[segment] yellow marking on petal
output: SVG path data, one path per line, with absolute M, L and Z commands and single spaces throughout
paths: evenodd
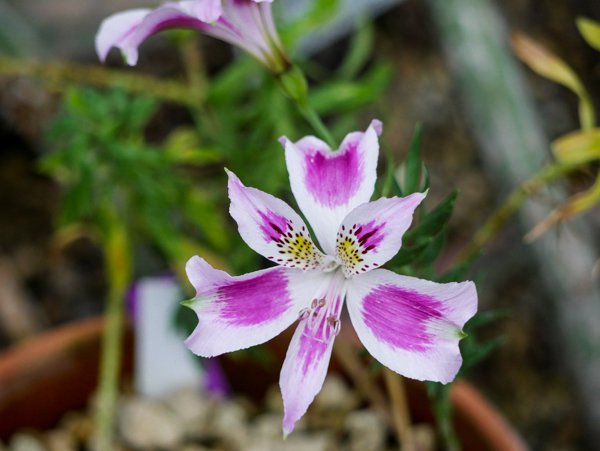
M 292 267 L 304 269 L 316 269 L 321 263 L 323 259 L 323 255 L 316 247 L 308 236 L 301 232 L 295 232 L 293 229 L 286 233 L 282 234 L 280 238 L 276 240 L 279 248 L 278 258 L 271 258 L 276 262 Z

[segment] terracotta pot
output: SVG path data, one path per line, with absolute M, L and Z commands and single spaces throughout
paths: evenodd
M 41 335 L 0 355 L 0 439 L 5 439 L 20 428 L 48 428 L 57 422 L 65 412 L 85 406 L 97 384 L 99 348 L 103 323 L 101 317 L 68 325 Z M 518 451 L 527 449 L 523 442 L 492 406 L 467 382 L 458 381 L 453 385 L 451 400 L 454 408 L 456 429 L 465 451 Z M 222 363 L 234 390 L 259 399 L 277 378 L 280 364 L 267 369 L 247 360 L 224 359 Z M 431 422 L 433 418 L 423 384 L 407 379 L 408 397 L 414 422 Z M 133 351 L 131 332 L 127 331 L 123 367 L 123 378 L 130 378 L 132 373 Z M 282 334 L 280 339 L 271 340 L 270 347 L 276 354 L 283 355 L 290 338 Z M 340 370 L 334 360 L 331 369 Z
M 80 409 L 85 406 L 97 384 L 101 332 L 103 328 L 103 318 L 95 318 L 74 323 L 37 336 L 7 351 L 0 355 L 0 439 L 5 439 L 20 428 L 46 429 L 52 426 L 69 410 Z M 123 376 L 132 375 L 132 333 L 126 332 L 126 350 L 123 360 Z

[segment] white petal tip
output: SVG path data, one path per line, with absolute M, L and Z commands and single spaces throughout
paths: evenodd
M 372 120 L 369 126 L 369 127 L 373 128 L 377 135 L 380 137 L 383 131 L 383 125 L 381 121 L 377 119 L 373 119 L 375 120 Z
M 134 66 L 137 64 L 138 60 L 138 54 L 137 50 L 131 49 L 122 49 L 122 55 L 128 66 Z
M 278 140 L 283 147 L 285 148 L 289 140 L 286 136 L 283 136 L 278 139 Z
M 232 184 L 238 185 L 240 186 L 244 186 L 240 179 L 239 178 L 235 173 L 226 168 L 225 167 L 225 171 L 228 177 L 228 184 L 231 189 Z

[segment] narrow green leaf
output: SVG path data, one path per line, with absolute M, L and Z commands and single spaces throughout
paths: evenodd
M 422 164 L 421 155 L 422 133 L 422 128 L 420 124 L 417 124 L 414 131 L 407 156 L 404 169 L 403 186 L 403 191 L 405 195 L 408 195 L 418 191 L 421 179 L 421 172 Z
M 372 23 L 367 22 L 360 25 L 357 32 L 353 36 L 350 44 L 350 48 L 338 72 L 338 76 L 342 79 L 348 80 L 354 78 L 367 63 L 372 54 L 374 39 L 374 28 Z
M 409 264 L 420 257 L 427 249 L 432 243 L 434 239 L 428 238 L 411 247 L 402 247 L 400 250 L 388 264 L 389 268 L 398 268 L 405 265 Z
M 402 190 L 397 181 L 395 173 L 396 172 L 394 163 L 394 159 L 393 155 L 389 149 L 385 149 L 386 168 L 386 172 L 384 176 L 380 191 L 381 197 L 403 196 Z
M 513 33 L 511 40 L 512 45 L 518 57 L 534 71 L 543 77 L 565 86 L 576 94 L 579 98 L 579 112 L 581 127 L 585 129 L 593 128 L 596 122 L 594 106 L 591 101 L 591 97 L 580 79 L 572 68 L 567 63 L 547 49 L 532 39 L 525 35 L 520 33 Z
M 355 82 L 345 81 L 332 82 L 317 86 L 311 89 L 309 93 L 309 103 L 319 115 L 338 114 L 349 111 L 362 106 L 370 104 L 381 97 L 389 85 L 391 79 L 392 71 L 390 66 L 386 64 L 377 64 L 363 77 Z
M 591 19 L 583 17 L 579 17 L 576 21 L 577 28 L 587 43 L 596 50 L 600 51 L 600 23 Z
M 457 191 L 454 191 L 442 202 L 438 206 L 425 216 L 419 225 L 405 234 L 405 239 L 410 240 L 414 240 L 425 237 L 432 237 L 438 235 L 442 230 L 450 218 L 457 198 Z
M 428 266 L 432 264 L 438 257 L 443 249 L 446 239 L 445 233 L 439 233 L 431 242 L 429 246 L 425 249 L 417 259 L 417 263 L 424 266 Z

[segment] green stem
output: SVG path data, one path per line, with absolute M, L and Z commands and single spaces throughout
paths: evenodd
M 99 386 L 98 387 L 98 401 L 95 421 L 97 438 L 96 451 L 108 451 L 114 449 L 113 437 L 114 431 L 115 408 L 118 392 L 118 383 L 122 354 L 123 324 L 124 320 L 123 305 L 124 293 L 111 289 L 105 314 L 105 326 L 102 341 L 102 349 Z
M 315 110 L 306 103 L 303 104 L 297 103 L 299 110 L 303 116 L 320 136 L 322 137 L 332 150 L 336 149 L 338 147 L 331 134 Z
M 482 227 L 476 232 L 471 241 L 455 259 L 449 267 L 455 267 L 463 265 L 470 261 L 480 253 L 482 249 L 499 231 L 524 202 L 530 196 L 544 186 L 577 169 L 578 165 L 569 165 L 557 163 L 546 166 L 536 173 L 512 192 L 503 204 L 490 215 Z
M 438 424 L 438 429 L 443 445 L 443 449 L 450 451 L 461 451 L 461 446 L 454 429 L 452 421 L 453 416 L 452 407 L 450 400 L 450 392 L 452 384 L 443 385 L 437 384 L 436 388 L 432 390 L 430 388 L 430 399 L 431 399 L 435 417 Z
M 105 220 L 106 232 L 104 243 L 106 270 L 109 286 L 109 291 L 105 316 L 105 326 L 102 341 L 102 352 L 101 356 L 98 393 L 98 399 L 95 416 L 96 451 L 109 451 L 114 449 L 114 424 L 122 350 L 124 323 L 124 311 L 123 304 L 125 293 L 131 277 L 131 264 L 127 232 L 124 225 L 107 208 Z
M 103 67 L 61 62 L 45 62 L 5 57 L 0 57 L 0 75 L 21 75 L 37 77 L 48 83 L 56 89 L 61 89 L 72 84 L 111 88 L 119 87 L 132 93 L 148 95 L 161 100 L 177 103 L 182 105 L 194 107 L 198 101 L 195 95 L 191 95 L 190 91 L 187 85 L 179 82 L 162 80 L 155 77 L 131 73 L 124 70 L 114 70 Z

